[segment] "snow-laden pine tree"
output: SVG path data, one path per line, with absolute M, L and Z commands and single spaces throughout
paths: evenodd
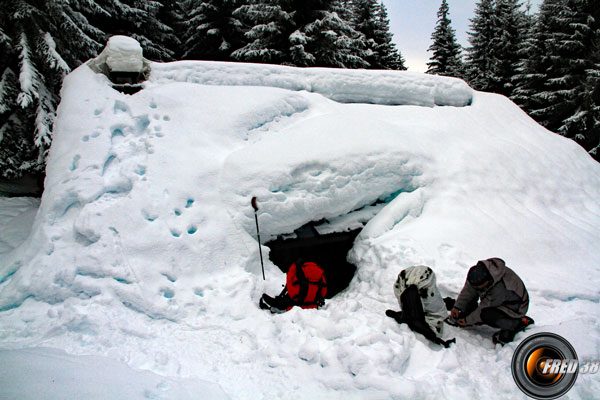
M 398 70 L 406 70 L 405 61 L 401 53 L 397 48 L 395 43 L 392 40 L 392 35 L 390 27 L 390 21 L 388 17 L 387 9 L 383 3 L 381 3 L 376 17 L 379 25 L 382 36 L 379 47 L 382 61 L 382 63 L 387 69 Z
M 471 86 L 479 90 L 493 92 L 511 96 L 513 89 L 512 79 L 516 73 L 516 68 L 520 60 L 520 46 L 527 33 L 526 21 L 524 13 L 520 8 L 519 0 L 482 0 L 476 6 L 475 15 L 471 22 L 471 29 L 468 33 L 471 46 L 467 50 L 467 77 Z
M 64 75 L 71 69 L 57 50 L 55 38 L 58 31 L 57 22 L 62 21 L 61 8 L 57 3 L 51 1 L 43 2 L 32 0 L 16 0 L 2 4 L 0 11 L 0 50 L 3 55 L 0 59 L 0 176 L 7 178 L 17 178 L 25 174 L 42 174 L 44 166 L 44 158 L 51 142 L 51 128 L 58 100 L 58 94 Z
M 155 18 L 170 29 L 168 35 L 163 44 L 169 48 L 173 53 L 172 57 L 177 60 L 182 59 L 183 57 L 183 34 L 184 24 L 188 18 L 184 9 L 184 2 L 177 0 L 161 0 L 162 8 L 161 6 Z
M 497 31 L 501 35 L 493 40 L 492 45 L 494 49 L 494 55 L 496 60 L 494 68 L 494 75 L 495 79 L 493 89 L 495 92 L 503 94 L 508 97 L 511 97 L 514 89 L 513 78 L 517 73 L 516 69 L 521 59 L 521 49 L 528 33 L 527 17 L 521 7 L 520 0 L 496 0 L 496 13 L 498 25 Z
M 368 67 L 368 63 L 363 58 L 365 54 L 364 36 L 352 28 L 351 21 L 344 18 L 349 14 L 347 0 L 250 0 L 239 7 L 234 13 L 246 26 L 245 35 L 246 43 L 232 54 L 235 59 L 245 61 L 275 63 L 302 66 L 317 66 L 351 68 Z
M 342 4 L 337 0 L 324 1 L 313 1 L 317 7 L 313 10 L 315 19 L 299 29 L 307 43 L 303 47 L 305 52 L 315 59 L 313 66 L 343 68 L 366 68 L 370 65 L 366 60 L 365 36 L 353 29 L 351 21 L 344 20 L 339 16 L 344 14 Z
M 295 11 L 294 18 L 296 30 L 289 36 L 291 61 L 294 65 L 348 68 L 366 68 L 370 65 L 365 60 L 367 53 L 364 35 L 354 29 L 352 22 L 351 3 L 343 0 L 293 0 L 292 4 Z
M 539 45 L 538 39 L 544 34 L 538 31 L 539 25 L 539 14 L 529 14 L 529 6 L 525 19 L 526 33 L 520 47 L 519 53 L 520 59 L 515 69 L 515 75 L 513 75 L 513 83 L 515 87 L 512 94 L 511 99 L 513 101 L 526 111 L 532 108 L 535 103 L 533 96 L 538 89 L 542 87 L 546 72 L 546 68 L 541 68 L 536 72 L 533 63 L 541 61 L 545 54 L 542 54 L 543 50 Z
M 190 59 L 226 61 L 232 61 L 231 53 L 243 45 L 243 26 L 241 21 L 234 16 L 234 12 L 242 2 L 238 0 L 186 0 L 184 4 L 185 17 L 181 25 L 181 33 L 183 45 L 183 59 Z
M 470 85 L 477 90 L 490 91 L 493 78 L 493 66 L 495 59 L 493 49 L 491 45 L 492 41 L 498 34 L 496 29 L 497 25 L 494 7 L 494 0 L 480 0 L 476 5 L 474 18 L 470 19 L 471 24 L 468 33 L 470 46 L 467 50 L 467 57 L 466 74 Z
M 553 118 L 552 114 L 559 110 L 564 117 L 561 127 L 556 128 L 550 125 L 552 130 L 557 130 L 560 134 L 573 139 L 585 148 L 595 159 L 600 161 L 600 92 L 598 84 L 600 72 L 600 8 L 596 0 L 566 0 L 565 10 L 558 17 L 562 30 L 555 32 L 557 36 L 549 40 L 549 51 L 555 55 L 552 59 L 553 64 L 549 76 L 550 109 L 543 113 L 545 119 Z
M 352 20 L 356 30 L 364 35 L 366 49 L 364 58 L 369 64 L 369 68 L 374 69 L 388 69 L 405 70 L 403 60 L 395 45 L 392 41 L 387 13 L 384 5 L 376 0 L 354 0 L 351 10 Z
M 518 93 L 523 99 L 522 104 L 526 111 L 541 124 L 551 130 L 573 139 L 584 147 L 595 159 L 600 160 L 600 91 L 599 87 L 600 73 L 600 9 L 594 0 L 545 0 L 541 7 L 533 38 L 528 49 L 531 54 L 523 65 L 523 77 L 519 82 Z
M 233 15 L 249 27 L 244 34 L 246 42 L 244 46 L 234 51 L 231 56 L 236 60 L 279 64 L 288 64 L 290 60 L 289 53 L 289 36 L 294 30 L 293 12 L 288 1 L 276 0 L 250 0 L 236 9 Z
M 432 51 L 431 61 L 427 63 L 428 67 L 426 73 L 447 76 L 462 77 L 464 68 L 461 56 L 461 48 L 456 39 L 455 31 L 451 26 L 451 21 L 449 17 L 449 7 L 446 0 L 443 0 L 437 14 L 438 20 L 434 31 L 431 37 L 433 42 L 428 51 Z
M 150 59 L 160 61 L 169 61 L 174 59 L 175 49 L 180 46 L 180 42 L 175 33 L 174 29 L 160 20 L 159 16 L 169 15 L 169 9 L 174 7 L 174 0 L 76 0 L 76 1 L 63 2 L 81 16 L 77 25 L 84 30 L 84 24 L 94 27 L 101 36 L 96 39 L 104 44 L 109 37 L 115 35 L 124 35 L 133 37 L 140 43 L 144 51 L 144 56 Z
M 174 28 L 166 24 L 160 17 L 166 16 L 170 7 L 173 7 L 174 0 L 130 0 L 126 2 L 125 0 L 113 0 L 118 5 L 120 2 L 123 7 L 117 7 L 130 13 L 122 22 L 125 26 L 133 24 L 133 29 L 124 29 L 121 31 L 108 32 L 111 34 L 124 34 L 132 37 L 138 41 L 143 48 L 145 57 L 158 61 L 170 61 L 175 60 L 176 50 L 180 45 L 180 40 L 175 34 Z M 117 16 L 120 11 L 117 9 Z
M 596 25 L 596 33 L 595 46 L 592 50 L 590 66 L 586 69 L 585 80 L 582 85 L 581 102 L 581 106 L 574 116 L 570 118 L 567 134 L 575 134 L 575 138 L 590 154 L 594 159 L 600 162 L 600 37 L 598 25 Z M 600 21 L 600 17 L 596 9 L 595 21 Z

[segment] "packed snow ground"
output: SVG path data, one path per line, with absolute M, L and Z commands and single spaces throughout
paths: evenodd
M 99 400 L 114 399 L 141 400 L 145 399 L 162 400 L 195 400 L 204 398 L 217 400 L 230 398 L 216 385 L 196 379 L 169 378 L 155 374 L 150 371 L 135 370 L 125 364 L 106 357 L 96 356 L 73 356 L 57 349 L 35 348 L 36 349 L 0 350 L 0 363 L 3 367 L 0 376 L 0 398 L 14 400 L 61 400 L 72 399 Z
M 19 246 L 25 240 L 29 234 L 40 203 L 39 199 L 30 197 L 18 197 L 10 198 L 0 197 L 0 255 Z
M 549 331 L 563 335 L 573 344 L 581 360 L 600 358 L 600 167 L 577 145 L 540 127 L 505 97 L 472 91 L 460 81 L 411 73 L 315 70 L 244 64 L 182 62 L 152 65 L 153 73 L 144 90 L 130 97 L 112 90 L 107 79 L 83 65 L 66 78 L 47 169 L 46 188 L 30 234 L 19 247 L 5 246 L 0 254 L 0 343 L 2 360 L 19 359 L 24 347 L 59 348 L 76 357 L 57 364 L 74 373 L 71 362 L 91 366 L 80 373 L 95 387 L 92 355 L 117 364 L 115 375 L 127 368 L 153 371 L 185 391 L 190 379 L 198 380 L 198 391 L 211 398 L 211 392 L 237 399 L 310 398 L 403 399 L 426 398 L 525 398 L 511 378 L 510 361 L 518 342 L 531 333 Z M 457 337 L 457 343 L 446 351 L 383 315 L 387 308 L 399 309 L 391 287 L 400 269 L 422 263 L 434 268 L 442 294 L 455 296 L 462 286 L 469 266 L 488 257 L 500 257 L 523 278 L 531 298 L 530 314 L 537 324 L 506 347 L 493 346 L 489 328 L 446 328 L 446 337 Z M 369 219 L 348 257 L 359 267 L 350 287 L 318 310 L 294 310 L 274 317 L 256 306 L 262 292 L 278 294 L 285 277 L 268 259 L 263 283 L 250 198 L 257 195 L 263 242 L 278 234 L 289 233 L 310 220 L 329 219 L 340 229 Z M 568 398 L 591 398 L 600 393 L 599 376 L 580 375 Z M 140 390 L 154 390 L 159 381 L 131 376 Z M 35 365 L 47 351 L 28 350 Z M 3 361 L 1 367 L 18 376 L 19 367 Z M 377 199 L 386 201 L 382 207 L 369 208 Z M 337 82 L 322 89 L 315 82 L 330 82 Z

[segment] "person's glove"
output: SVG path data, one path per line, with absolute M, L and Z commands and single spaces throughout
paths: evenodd
M 450 317 L 456 320 L 458 320 L 460 315 L 460 310 L 456 308 L 452 308 L 452 310 L 450 312 Z

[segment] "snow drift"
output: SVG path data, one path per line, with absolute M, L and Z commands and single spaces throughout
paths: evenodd
M 573 142 L 544 130 L 505 97 L 473 91 L 460 80 L 402 72 L 347 71 L 204 62 L 152 63 L 152 73 L 143 91 L 129 97 L 112 89 L 107 78 L 82 65 L 65 79 L 47 170 L 46 188 L 30 236 L 17 248 L 0 254 L 0 344 L 3 348 L 56 347 L 73 354 L 95 354 L 117 359 L 132 367 L 178 378 L 196 378 L 217 384 L 232 398 L 473 398 L 496 398 L 521 395 L 510 374 L 510 361 L 516 344 L 494 348 L 488 328 L 446 329 L 448 336 L 457 336 L 457 344 L 445 352 L 383 315 L 386 308 L 396 308 L 392 285 L 401 268 L 422 263 L 435 269 L 442 295 L 457 295 L 469 267 L 479 259 L 500 257 L 523 278 L 531 297 L 530 314 L 537 322 L 531 332 L 550 331 L 562 334 L 574 345 L 581 359 L 600 358 L 600 329 L 596 321 L 600 307 L 600 166 Z M 365 225 L 348 257 L 359 269 L 348 289 L 329 301 L 324 310 L 295 310 L 273 317 L 256 307 L 261 292 L 278 293 L 284 280 L 281 271 L 267 260 L 267 282 L 262 282 L 250 197 L 258 197 L 259 221 L 265 240 L 292 231 L 310 221 L 327 219 L 334 231 Z M 571 393 L 584 398 L 600 390 L 599 380 L 581 376 Z

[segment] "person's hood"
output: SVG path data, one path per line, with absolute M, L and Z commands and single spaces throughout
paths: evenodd
M 502 259 L 498 258 L 492 258 L 485 260 L 480 261 L 485 265 L 493 279 L 492 284 L 488 288 L 492 286 L 501 280 L 506 272 L 506 267 L 505 263 Z

